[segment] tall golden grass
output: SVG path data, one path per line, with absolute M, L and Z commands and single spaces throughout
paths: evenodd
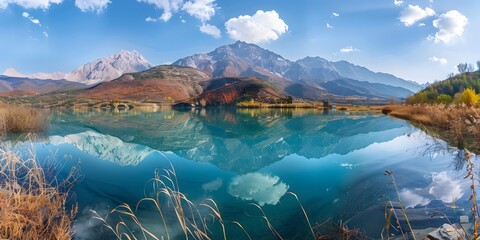
M 457 146 L 462 149 L 466 147 L 467 140 L 470 141 L 469 149 L 475 152 L 480 151 L 480 108 L 470 107 L 464 104 L 460 105 L 430 104 L 418 104 L 416 105 L 394 106 L 390 106 L 383 108 L 384 112 L 388 112 L 389 115 L 399 118 L 409 120 L 415 123 L 423 125 L 427 127 L 433 127 L 439 130 L 432 132 L 436 135 L 441 135 L 441 137 L 450 142 L 455 141 Z M 421 128 L 424 130 L 429 130 L 425 128 Z
M 0 104 L 0 134 L 9 133 L 19 133 L 17 132 L 26 133 L 37 132 L 41 131 L 45 128 L 46 124 L 46 119 L 45 115 L 38 110 L 32 109 L 3 104 Z
M 49 171 L 48 167 L 39 165 L 32 152 L 28 153 L 31 157 L 25 159 L 21 157 L 17 153 L 0 149 L 0 239 L 43 240 L 48 240 L 52 239 L 63 240 L 71 239 L 73 235 L 72 226 L 77 209 L 75 206 L 72 210 L 67 210 L 66 205 L 69 190 L 72 186 L 76 178 L 76 172 L 73 168 L 69 176 L 60 182 L 55 178 L 49 181 L 47 175 Z M 50 167 L 58 167 L 53 165 L 47 165 Z

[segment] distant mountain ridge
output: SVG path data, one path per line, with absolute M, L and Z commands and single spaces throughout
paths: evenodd
M 131 51 L 122 50 L 118 53 L 113 55 L 95 60 L 81 66 L 75 70 L 69 73 L 57 72 L 49 74 L 50 73 L 37 73 L 29 75 L 25 75 L 18 72 L 12 68 L 6 70 L 3 75 L 13 77 L 47 80 L 67 80 L 72 82 L 76 82 L 89 85 L 96 84 L 100 82 L 109 81 L 117 78 L 126 73 L 133 73 L 149 69 L 153 67 L 153 65 L 135 50 Z
M 37 94 L 42 93 L 47 93 L 55 91 L 76 89 L 83 88 L 87 87 L 87 85 L 80 83 L 63 80 L 45 80 L 15 77 L 0 75 L 0 89 L 1 95 L 11 95 L 8 93 L 16 93 L 19 95 L 24 95 L 27 93 L 29 93 L 25 95 Z
M 243 77 L 252 76 L 269 78 L 284 85 L 288 85 L 301 81 L 306 82 L 312 85 L 316 85 L 325 82 L 344 78 L 381 84 L 404 88 L 408 90 L 412 93 L 421 90 L 422 86 L 415 82 L 402 79 L 389 74 L 373 72 L 364 67 L 358 66 L 345 61 L 333 62 L 327 60 L 319 57 L 307 57 L 294 62 L 284 58 L 277 54 L 253 44 L 249 44 L 238 40 L 234 44 L 222 46 L 209 53 L 205 53 L 197 54 L 177 60 L 173 65 L 187 66 L 199 69 L 209 74 L 212 78 L 229 77 Z
M 373 72 L 366 68 L 344 61 L 332 62 L 320 57 L 308 57 L 295 61 L 288 60 L 277 54 L 253 44 L 238 41 L 232 44 L 221 46 L 210 52 L 197 54 L 177 60 L 174 64 L 154 67 L 139 52 L 123 50 L 116 54 L 90 62 L 69 73 L 38 73 L 26 76 L 13 69 L 7 69 L 4 74 L 10 76 L 9 82 L 0 83 L 0 91 L 6 91 L 8 95 L 23 95 L 49 92 L 91 86 L 82 93 L 84 98 L 103 99 L 129 99 L 167 103 L 184 101 L 198 105 L 204 101 L 208 105 L 229 104 L 249 98 L 263 100 L 270 102 L 281 102 L 289 96 L 307 100 L 340 99 L 351 96 L 355 99 L 378 98 L 382 99 L 395 98 L 406 98 L 422 88 L 420 84 L 402 79 L 389 74 Z M 207 86 L 218 86 L 214 91 Z

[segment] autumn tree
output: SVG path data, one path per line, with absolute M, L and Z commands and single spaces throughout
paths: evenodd
M 478 97 L 474 89 L 468 88 L 467 87 L 461 94 L 459 98 L 459 102 L 461 103 L 465 103 L 467 106 L 472 107 L 470 106 L 475 106 L 478 101 Z

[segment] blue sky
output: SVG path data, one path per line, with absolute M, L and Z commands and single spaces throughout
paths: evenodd
M 113 54 L 123 49 L 140 51 L 152 64 L 163 64 L 200 52 L 208 52 L 219 46 L 241 40 L 258 44 L 291 60 L 295 60 L 308 56 L 320 56 L 330 60 L 345 60 L 378 71 L 387 72 L 403 78 L 423 83 L 444 79 L 448 73 L 455 71 L 455 65 L 460 62 L 474 62 L 480 59 L 480 13 L 480 0 L 270 0 L 244 0 L 240 1 L 224 0 L 0 0 L 0 73 L 9 66 L 25 74 L 40 72 L 71 71 L 89 61 Z

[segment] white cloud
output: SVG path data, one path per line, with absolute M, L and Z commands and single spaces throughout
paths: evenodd
M 347 46 L 341 49 L 340 50 L 341 53 L 346 53 L 355 52 L 359 52 L 360 50 L 355 48 L 352 46 Z
M 273 40 L 277 40 L 280 36 L 288 30 L 288 25 L 280 18 L 278 13 L 274 10 L 265 12 L 259 9 L 253 16 L 244 15 L 234 18 L 229 19 L 225 24 L 227 32 L 232 39 L 236 40 L 240 40 L 252 43 L 258 43 L 265 42 Z
M 333 25 L 332 27 L 328 22 L 326 25 L 327 28 L 332 29 L 333 29 Z
M 408 5 L 401 13 L 399 19 L 406 27 L 411 26 L 417 22 L 418 21 L 427 17 L 433 16 L 436 14 L 434 10 L 430 8 L 426 7 L 427 8 L 423 9 L 417 5 Z
M 166 22 L 167 21 L 171 18 L 173 13 L 177 12 L 183 4 L 183 0 L 137 0 L 138 2 L 142 2 L 155 5 L 158 8 L 163 10 L 164 11 L 160 18 L 162 20 Z
M 109 0 L 75 0 L 75 6 L 81 10 L 83 12 L 88 12 L 88 11 L 100 13 L 104 10 L 111 1 Z
M 58 4 L 63 2 L 63 0 L 0 0 L 0 9 L 4 9 L 8 7 L 9 4 L 15 4 L 28 9 L 30 8 L 35 9 L 47 9 L 49 8 L 51 4 Z
M 279 201 L 282 196 L 287 192 L 289 186 L 284 183 L 280 181 L 279 177 L 275 176 L 270 176 L 259 173 L 248 173 L 248 174 L 237 176 L 233 178 L 229 186 L 228 191 L 232 196 L 240 198 L 244 200 L 254 200 L 261 206 L 268 204 L 276 205 Z
M 467 17 L 462 14 L 456 10 L 451 10 L 441 15 L 435 20 L 433 22 L 433 26 L 438 29 L 437 33 L 433 36 L 428 37 L 433 40 L 437 43 L 442 42 L 447 44 L 452 42 L 463 35 L 465 28 L 465 26 L 469 23 Z
M 182 19 L 181 21 L 182 23 L 186 23 L 186 20 Z
M 335 17 L 339 17 L 340 15 L 338 13 L 334 12 L 331 14 Z
M 417 25 L 420 27 L 423 27 L 427 25 L 425 23 L 421 23 Z
M 404 0 L 394 0 L 394 5 L 397 6 L 402 6 L 404 2 L 402 1 Z
M 28 13 L 27 12 L 23 12 L 22 15 L 23 17 L 28 19 L 33 23 L 39 26 L 42 26 L 39 20 L 37 19 L 36 19 Z
M 47 32 L 45 31 L 43 31 L 43 35 L 48 38 L 49 36 Z
M 208 24 L 202 24 L 201 28 L 200 26 L 200 31 L 203 33 L 210 35 L 217 39 L 221 37 L 221 33 L 220 29 L 215 26 Z
M 434 57 L 430 57 L 429 60 L 433 62 L 437 62 L 443 65 L 446 65 L 448 62 L 449 61 L 445 58 L 444 58 L 433 56 Z
M 192 0 L 194 1 L 189 1 L 184 4 L 182 8 L 182 10 L 186 11 L 188 14 L 202 21 L 203 22 L 210 20 L 210 18 L 214 16 L 216 11 L 216 7 L 215 0 Z
M 144 20 L 147 22 L 157 22 L 159 19 L 148 17 Z

